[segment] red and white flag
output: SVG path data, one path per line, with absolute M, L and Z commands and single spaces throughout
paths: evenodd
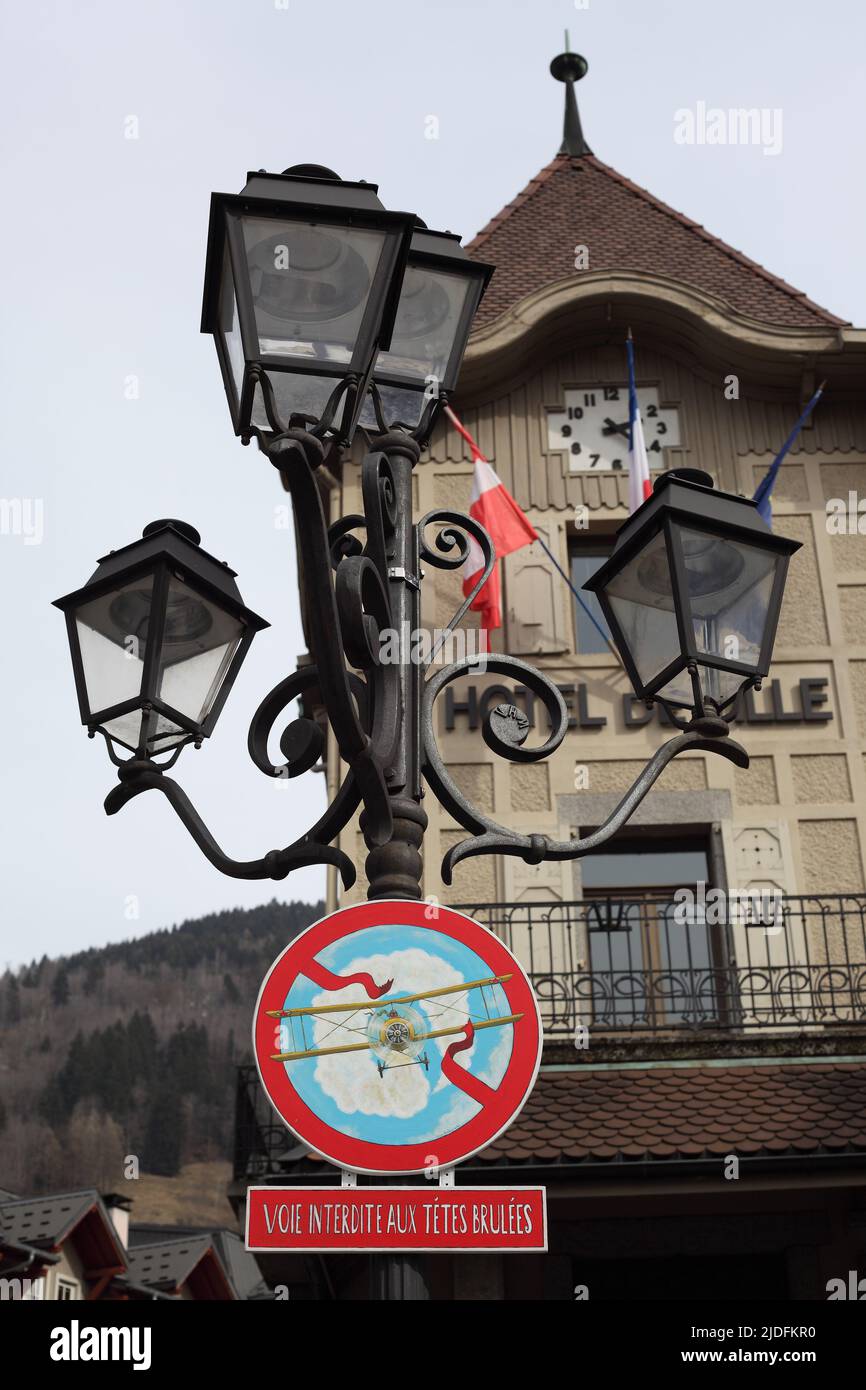
M 486 529 L 494 545 L 497 561 L 487 581 L 471 605 L 471 609 L 481 611 L 481 627 L 485 632 L 502 626 L 501 581 L 498 560 L 537 539 L 536 531 L 483 455 L 475 441 L 450 408 L 446 406 L 445 412 L 454 426 L 470 446 L 474 463 L 473 483 L 469 514 Z M 463 591 L 465 597 L 472 591 L 484 566 L 483 554 L 476 540 L 470 536 L 468 556 L 463 568 Z

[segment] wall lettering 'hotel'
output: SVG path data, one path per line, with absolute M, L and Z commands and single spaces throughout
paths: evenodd
M 833 717 L 832 711 L 824 708 L 828 701 L 826 676 L 799 679 L 799 701 L 793 705 L 787 704 L 778 679 L 771 680 L 760 694 L 749 690 L 738 704 L 734 720 L 752 725 L 812 724 L 830 722 Z M 469 731 L 479 728 L 489 712 L 500 702 L 517 704 L 526 714 L 531 728 L 535 726 L 536 696 L 526 687 L 496 683 L 483 686 L 469 685 L 460 698 L 451 686 L 444 692 L 444 730 L 455 730 L 458 717 L 467 719 Z M 608 725 L 608 715 L 590 709 L 587 684 L 564 683 L 557 686 L 563 696 L 569 715 L 569 728 L 600 728 Z M 645 727 L 655 722 L 667 726 L 672 723 L 664 709 L 658 706 L 648 709 L 631 695 L 623 694 L 621 698 L 625 728 Z

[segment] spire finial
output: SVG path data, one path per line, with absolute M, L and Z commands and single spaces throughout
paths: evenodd
M 566 84 L 565 109 L 563 139 L 559 152 L 575 157 L 593 153 L 583 135 L 574 87 L 575 82 L 583 78 L 588 69 L 588 63 L 583 57 L 570 51 L 569 33 L 565 30 L 565 51 L 553 59 L 550 65 L 550 71 L 555 79 Z

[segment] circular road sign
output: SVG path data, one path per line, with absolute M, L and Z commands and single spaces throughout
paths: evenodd
M 253 1020 L 253 1047 L 263 1088 L 282 1121 L 311 1149 L 341 1168 L 372 1174 L 415 1173 L 456 1165 L 487 1146 L 509 1126 L 529 1096 L 540 1064 L 542 1031 L 536 998 L 521 965 L 495 934 L 469 917 L 448 908 L 417 901 L 378 900 L 339 910 L 302 931 L 273 963 L 262 984 Z

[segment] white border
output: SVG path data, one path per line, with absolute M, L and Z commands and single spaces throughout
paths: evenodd
M 308 933 L 326 921 L 359 908 L 379 903 L 397 909 L 404 904 L 416 908 L 424 904 L 424 899 L 400 900 L 382 899 L 369 901 L 338 909 L 313 923 L 295 936 L 273 961 L 263 977 L 252 1016 L 252 1051 L 263 1092 L 279 1120 L 303 1145 L 339 1170 L 347 1167 L 345 1162 L 331 1157 L 313 1146 L 307 1138 L 289 1125 L 271 1097 L 259 1064 L 256 1043 L 256 1023 L 266 982 L 281 959 L 291 949 Z M 445 1166 L 452 1167 L 464 1162 L 492 1144 L 510 1127 L 521 1112 L 534 1088 L 541 1063 L 543 1048 L 543 1027 L 537 998 L 529 976 L 522 965 L 505 944 L 492 930 L 476 920 L 443 904 L 428 905 L 450 913 L 496 938 L 498 945 L 511 960 L 524 979 L 535 1008 L 538 1033 L 538 1048 L 534 1067 L 522 1100 L 505 1124 L 483 1144 L 457 1157 L 451 1158 Z M 364 1168 L 352 1163 L 351 1170 L 365 1175 L 396 1178 L 402 1175 L 422 1174 L 430 1170 L 426 1167 L 398 1169 Z M 362 1140 L 365 1144 L 375 1142 L 370 1140 Z M 401 1146 L 389 1145 L 390 1149 Z
M 547 1187 L 543 1185 L 478 1185 L 441 1189 L 438 1184 L 432 1182 L 425 1186 L 396 1184 L 347 1189 L 336 1186 L 306 1186 L 256 1185 L 248 1187 L 245 1208 L 245 1249 L 253 1253 L 276 1254 L 339 1254 L 366 1253 L 398 1256 L 411 1253 L 446 1253 L 470 1255 L 498 1253 L 511 1255 L 548 1253 Z M 249 1243 L 250 1209 L 249 1194 L 255 1190 L 272 1194 L 311 1192 L 337 1195 L 347 1192 L 361 1192 L 365 1194 L 422 1193 L 426 1195 L 444 1190 L 453 1197 L 462 1193 L 481 1192 L 492 1196 L 500 1192 L 515 1193 L 541 1193 L 543 1244 L 528 1246 L 478 1245 L 469 1247 L 444 1245 L 400 1246 L 369 1246 L 353 1245 L 327 1246 L 319 1245 L 307 1247 L 293 1245 L 252 1247 Z

